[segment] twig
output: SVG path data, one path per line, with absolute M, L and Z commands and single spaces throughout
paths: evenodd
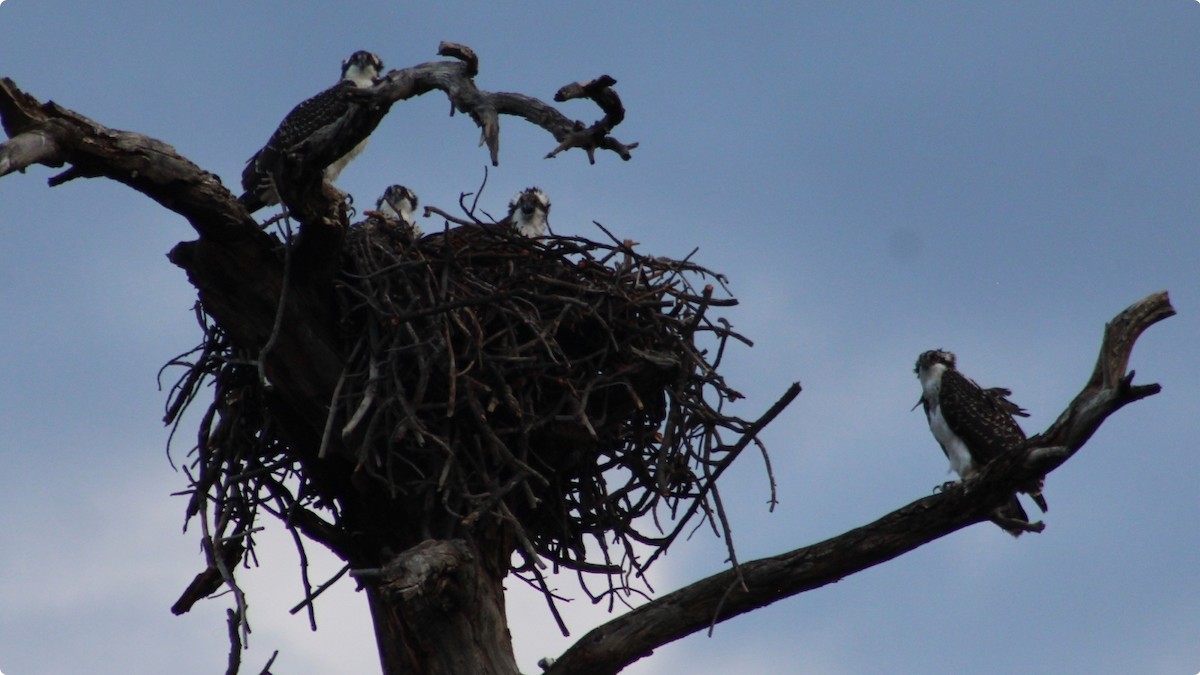
M 317 587 L 315 591 L 308 593 L 302 601 L 288 611 L 293 615 L 307 607 L 311 607 L 316 598 L 320 596 L 324 591 L 331 587 L 343 576 L 351 569 L 348 564 L 342 567 L 337 573 L 328 580 Z
M 287 306 L 287 298 L 292 256 L 292 233 L 289 219 L 284 218 L 285 239 L 283 269 L 281 280 L 280 292 L 272 329 L 268 339 L 260 351 L 256 360 L 259 375 L 264 391 L 269 392 L 274 388 L 266 374 L 266 360 L 277 344 L 285 310 Z

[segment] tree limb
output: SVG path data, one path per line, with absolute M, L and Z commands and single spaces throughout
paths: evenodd
M 1159 384 L 1132 386 L 1133 372 L 1125 372 L 1135 340 L 1146 328 L 1174 314 L 1166 292 L 1159 292 L 1133 304 L 1108 323 L 1094 374 L 1056 422 L 1045 432 L 1030 439 L 1023 451 L 990 463 L 975 479 L 916 501 L 869 524 L 824 541 L 783 554 L 746 563 L 659 598 L 592 630 L 573 645 L 546 671 L 547 675 L 605 675 L 617 672 L 657 648 L 706 627 L 794 595 L 832 583 L 907 552 L 967 526 L 987 519 L 991 510 L 1014 493 L 1019 485 L 1026 485 L 1061 465 L 1083 446 L 1103 421 L 1123 406 L 1159 392 Z M 739 574 L 745 585 L 732 586 Z
M 515 93 L 482 91 L 473 83 L 480 67 L 477 55 L 467 46 L 443 41 L 437 53 L 457 60 L 427 63 L 387 73 L 376 86 L 350 94 L 360 101 L 338 121 L 278 155 L 271 169 L 282 202 L 301 228 L 296 244 L 297 265 L 304 277 L 320 284 L 330 281 L 337 264 L 337 254 L 349 219 L 342 194 L 324 182 L 324 168 L 369 136 L 395 103 L 436 89 L 446 92 L 454 110 L 466 112 L 482 130 L 481 144 L 487 144 L 493 166 L 499 163 L 499 114 L 519 116 L 549 131 L 560 144 L 548 157 L 572 147 L 582 148 L 593 163 L 595 148 L 613 150 L 627 161 L 636 143 L 626 145 L 608 135 L 624 118 L 624 110 L 608 76 L 562 88 L 558 99 L 589 97 L 603 109 L 605 117 L 588 128 L 538 99 Z M 79 177 L 105 177 L 125 183 L 185 217 L 202 237 L 217 240 L 257 238 L 259 248 L 268 248 L 253 219 L 214 175 L 202 170 L 162 141 L 140 134 L 110 129 L 53 102 L 41 104 L 6 78 L 0 80 L 0 120 L 11 140 L 0 146 L 0 176 L 37 164 L 56 167 L 71 164 L 67 170 L 50 180 L 51 187 Z
M 63 165 L 65 153 L 52 135 L 41 129 L 18 134 L 6 143 L 0 156 L 0 176 L 16 171 L 21 171 L 34 164 L 40 164 L 57 167 Z
M 453 110 L 467 113 L 481 129 L 480 145 L 487 144 L 493 167 L 499 164 L 499 115 L 503 114 L 521 117 L 549 132 L 561 145 L 547 157 L 555 155 L 567 146 L 583 148 L 594 164 L 594 149 L 605 149 L 615 152 L 625 160 L 631 159 L 631 150 L 637 147 L 637 143 L 625 144 L 607 135 L 624 119 L 624 110 L 617 95 L 610 87 L 617 81 L 606 75 L 583 85 L 576 83 L 564 87 L 559 91 L 580 92 L 572 98 L 587 97 L 595 101 L 606 114 L 604 118 L 588 127 L 570 119 L 552 106 L 534 97 L 508 92 L 486 92 L 477 88 L 473 79 L 478 72 L 479 59 L 468 46 L 443 41 L 439 46 L 439 55 L 455 57 L 459 62 L 442 61 L 422 64 L 409 68 L 389 72 L 380 83 L 371 89 L 372 96 L 393 102 L 421 95 L 433 89 L 440 89 L 449 97 Z M 556 101 L 568 100 L 555 96 Z
M 203 170 L 162 141 L 141 134 L 111 129 L 52 102 L 43 104 L 19 89 L 11 79 L 3 78 L 0 82 L 0 120 L 12 140 L 0 145 L 0 167 L 7 167 L 0 175 L 38 163 L 54 167 L 69 163 L 72 168 L 50 181 L 52 185 L 77 177 L 106 177 L 130 186 L 185 218 L 200 235 L 223 241 L 259 236 L 266 237 L 216 176 Z
M 1151 295 L 1132 305 L 1106 324 L 1102 346 L 1093 372 L 1086 386 L 1059 418 L 1043 433 L 1029 441 L 1034 446 L 1067 445 L 1076 450 L 1087 440 L 1108 414 L 1127 403 L 1158 393 L 1160 387 L 1156 384 L 1137 386 L 1131 385 L 1133 372 L 1126 372 L 1134 342 L 1146 328 L 1175 314 L 1165 290 Z
M 51 180 L 52 186 L 79 177 L 106 177 L 126 184 L 186 217 L 202 236 L 217 236 L 225 226 L 239 231 L 250 220 L 216 176 L 203 171 L 165 143 L 141 134 L 110 129 L 53 102 L 43 104 L 19 89 L 11 79 L 0 79 L 0 121 L 11 140 L 0 146 L 0 176 L 38 164 L 57 167 L 69 162 L 71 168 Z M 577 83 L 562 88 L 556 100 L 581 97 L 593 98 L 605 113 L 605 118 L 586 128 L 537 98 L 506 92 L 484 92 L 472 81 L 479 71 L 479 59 L 468 46 L 443 41 L 438 53 L 458 60 L 433 62 L 390 72 L 377 85 L 358 94 L 362 101 L 341 121 L 284 153 L 283 181 L 294 193 L 312 197 L 323 168 L 371 133 L 396 101 L 408 99 L 436 89 L 444 91 L 457 111 L 466 112 L 480 127 L 494 166 L 498 164 L 500 113 L 522 117 L 548 131 L 561 145 L 551 155 L 569 147 L 582 147 L 593 161 L 595 148 L 612 150 L 628 161 L 637 143 L 625 144 L 607 135 L 624 119 L 624 110 L 612 86 L 616 81 L 607 75 L 582 85 Z M 302 225 L 318 217 L 328 217 L 335 210 L 309 202 L 312 209 L 291 209 Z M 326 198 L 339 201 L 334 193 Z

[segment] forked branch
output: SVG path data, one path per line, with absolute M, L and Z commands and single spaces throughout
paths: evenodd
M 583 148 L 593 162 L 596 148 L 611 150 L 627 161 L 637 143 L 625 144 L 608 135 L 624 118 L 624 110 L 607 75 L 585 84 L 568 85 L 559 91 L 576 93 L 555 100 L 584 97 L 594 100 L 606 115 L 590 127 L 572 120 L 552 106 L 536 98 L 517 93 L 481 91 L 473 82 L 480 69 L 478 56 L 467 46 L 443 41 L 437 53 L 456 60 L 432 62 L 389 72 L 377 85 L 357 95 L 362 101 L 340 120 L 284 153 L 287 157 L 278 170 L 283 201 L 301 225 L 345 218 L 338 206 L 341 195 L 320 188 L 323 168 L 372 133 L 393 104 L 437 89 L 447 93 L 453 110 L 467 113 L 481 129 L 481 144 L 487 144 L 493 166 L 499 163 L 499 114 L 519 116 L 547 130 L 559 144 L 549 157 L 571 147 Z M 137 133 L 113 130 L 52 102 L 43 104 L 19 89 L 11 79 L 0 79 L 0 120 L 10 140 L 0 146 L 0 177 L 39 164 L 52 167 L 71 166 L 49 181 L 52 186 L 80 177 L 104 177 L 123 182 L 187 218 L 199 234 L 208 237 L 254 236 L 258 228 L 216 176 L 201 169 L 162 141 Z
M 1094 376 L 1047 432 L 1031 438 L 1024 451 L 991 463 L 972 483 L 969 493 L 959 486 L 916 501 L 869 524 L 830 539 L 780 555 L 741 564 L 739 569 L 722 572 L 652 601 L 591 631 L 572 646 L 545 672 L 549 675 L 605 675 L 617 672 L 661 646 L 709 626 L 797 594 L 820 587 L 893 558 L 967 526 L 987 519 L 990 511 L 1022 485 L 1026 485 L 1062 464 L 1080 448 L 1108 416 L 1132 402 L 1159 392 L 1159 384 L 1132 385 L 1133 372 L 1125 372 L 1135 340 L 1147 327 L 1174 314 L 1166 292 L 1157 293 L 1133 304 L 1107 324 Z
M 427 63 L 404 69 L 391 71 L 367 95 L 377 100 L 392 102 L 418 96 L 434 89 L 441 89 L 451 101 L 453 111 L 466 112 L 481 129 L 480 144 L 488 147 L 492 166 L 499 164 L 499 114 L 521 117 L 547 131 L 560 143 L 547 157 L 553 157 L 566 148 L 576 147 L 584 149 L 593 164 L 595 149 L 605 149 L 615 152 L 624 160 L 631 160 L 631 151 L 637 147 L 637 143 L 625 144 L 608 135 L 624 118 L 625 112 L 619 97 L 611 88 L 617 81 L 606 74 L 585 84 L 574 83 L 561 87 L 554 100 L 561 102 L 575 98 L 590 98 L 606 113 L 603 118 L 589 126 L 569 118 L 552 106 L 536 98 L 517 93 L 484 91 L 477 88 L 474 81 L 479 69 L 479 58 L 468 46 L 442 41 L 437 54 L 454 58 L 458 62 L 444 61 Z

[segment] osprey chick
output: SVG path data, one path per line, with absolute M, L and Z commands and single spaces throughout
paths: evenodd
M 245 191 L 238 200 L 252 213 L 265 206 L 279 204 L 279 199 L 270 170 L 279 155 L 337 121 L 350 110 L 351 100 L 347 92 L 356 88 L 367 88 L 376 83 L 383 69 L 383 62 L 378 56 L 370 52 L 359 50 L 342 63 L 342 76 L 337 84 L 304 101 L 291 110 L 265 145 L 249 159 L 242 175 L 242 186 Z M 325 169 L 325 181 L 333 182 L 345 166 L 364 149 L 367 141 L 365 139 Z
M 984 389 L 957 371 L 955 354 L 941 350 L 930 350 L 920 355 L 914 368 L 922 387 L 921 401 L 931 430 L 949 460 L 951 469 L 963 479 L 972 476 L 997 457 L 1017 449 L 1025 442 L 1026 437 L 1012 415 L 1025 415 L 1025 411 L 1005 397 L 1011 393 L 1005 388 Z M 1015 537 L 1030 528 L 1041 531 L 1036 524 L 1032 524 L 1015 494 L 994 513 L 996 523 Z M 1044 513 L 1047 508 L 1040 482 L 1027 491 Z
M 511 227 L 515 232 L 528 237 L 540 237 L 546 235 L 548 214 L 551 205 L 547 196 L 538 187 L 530 187 L 516 195 L 510 203 L 508 215 L 500 223 Z
M 413 240 L 423 235 L 422 229 L 416 222 L 414 213 L 418 205 L 418 199 L 413 191 L 403 185 L 395 184 L 388 187 L 376 203 L 376 211 L 372 214 L 386 221 L 397 223 L 404 233 Z

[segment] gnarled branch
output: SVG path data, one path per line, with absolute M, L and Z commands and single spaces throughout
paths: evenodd
M 608 135 L 624 118 L 624 110 L 612 86 L 616 81 L 607 75 L 582 85 L 577 83 L 560 89 L 575 94 L 559 99 L 591 97 L 606 114 L 590 127 L 571 119 L 537 98 L 515 93 L 481 91 L 473 81 L 479 70 L 479 57 L 466 45 L 442 42 L 437 53 L 457 60 L 432 62 L 390 72 L 372 88 L 351 94 L 361 101 L 336 124 L 328 126 L 301 143 L 280 153 L 272 170 L 282 202 L 301 226 L 296 258 L 308 278 L 329 281 L 348 218 L 341 194 L 323 184 L 323 169 L 373 132 L 394 103 L 437 90 L 445 92 L 455 110 L 466 112 L 481 129 L 481 144 L 487 144 L 493 166 L 499 163 L 499 114 L 520 116 L 548 131 L 559 144 L 547 157 L 573 147 L 584 149 L 593 164 L 596 148 L 612 150 L 628 161 L 637 143 L 625 144 Z M 71 164 L 65 172 L 49 180 L 52 186 L 80 177 L 107 177 L 130 186 L 185 217 L 202 237 L 212 239 L 259 238 L 258 247 L 269 249 L 255 223 L 217 177 L 201 169 L 164 142 L 141 134 L 110 129 L 53 102 L 41 104 L 6 78 L 0 81 L 0 120 L 11 139 L 0 146 L 0 176 L 38 164 L 55 167 Z
M 546 670 L 547 675 L 605 675 L 617 672 L 665 644 L 712 625 L 791 596 L 829 584 L 900 555 L 967 526 L 986 520 L 993 508 L 1011 496 L 1018 486 L 1029 484 L 1070 459 L 1106 418 L 1127 404 L 1159 392 L 1159 384 L 1132 386 L 1132 372 L 1125 372 L 1135 340 L 1147 327 L 1174 314 L 1166 292 L 1157 293 L 1133 304 L 1108 323 L 1094 375 L 1049 430 L 1030 439 L 1023 451 L 990 463 L 970 484 L 969 492 L 961 484 L 916 501 L 869 524 L 830 539 L 780 555 L 741 564 L 739 568 L 719 573 L 648 603 L 587 633 Z
M 36 164 L 57 167 L 65 162 L 65 153 L 53 136 L 42 129 L 34 130 L 18 134 L 5 144 L 0 155 L 0 176 L 16 171 L 22 171 L 29 166 Z
M 467 113 L 481 129 L 480 143 L 487 145 L 493 167 L 499 163 L 499 115 L 503 114 L 521 117 L 549 132 L 561 144 L 546 157 L 552 157 L 568 147 L 583 148 L 593 163 L 596 148 L 614 151 L 625 160 L 631 159 L 631 150 L 637 147 L 637 143 L 625 144 L 608 135 L 624 118 L 624 108 L 612 87 L 617 81 L 606 74 L 586 84 L 572 83 L 561 88 L 555 97 L 556 101 L 585 97 L 594 100 L 606 114 L 591 126 L 572 120 L 550 105 L 534 97 L 508 92 L 487 92 L 477 88 L 473 79 L 478 72 L 479 59 L 468 46 L 443 41 L 439 47 L 439 55 L 454 57 L 458 62 L 444 61 L 427 63 L 404 69 L 391 71 L 370 92 L 372 99 L 394 102 L 421 95 L 436 88 L 444 91 L 452 103 L 452 110 Z
M 141 134 L 111 129 L 73 111 L 51 102 L 43 104 L 19 89 L 11 79 L 3 78 L 0 82 L 0 120 L 12 140 L 0 145 L 0 175 L 23 169 L 36 163 L 57 167 L 69 162 L 72 168 L 50 180 L 53 186 L 77 177 L 106 177 L 134 188 L 169 209 L 185 217 L 201 236 L 224 241 L 242 238 L 265 237 L 216 176 L 203 170 L 162 141 Z

